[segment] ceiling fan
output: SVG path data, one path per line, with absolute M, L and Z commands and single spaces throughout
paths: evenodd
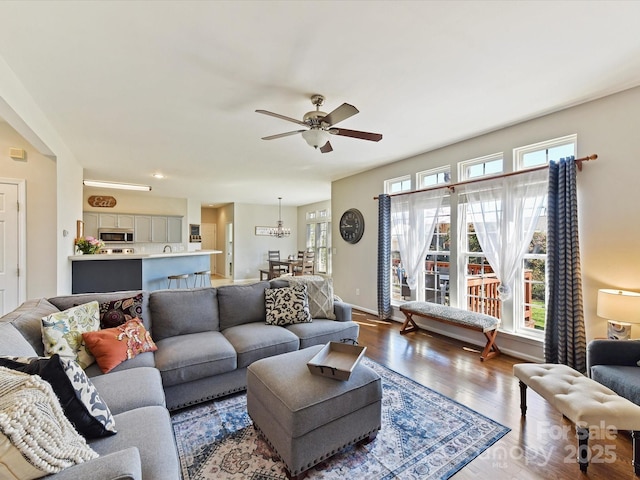
M 278 118 L 298 124 L 307 128 L 299 130 L 263 137 L 262 140 L 271 140 L 301 133 L 303 137 L 309 145 L 319 150 L 323 153 L 331 152 L 333 149 L 329 141 L 330 135 L 337 135 L 378 142 L 382 139 L 382 134 L 373 133 L 339 128 L 334 127 L 334 125 L 360 112 L 352 105 L 344 103 L 340 106 L 328 114 L 319 110 L 323 104 L 326 97 L 316 94 L 311 97 L 311 101 L 317 110 L 308 112 L 304 115 L 302 120 L 299 120 L 265 110 L 256 110 L 256 112 Z

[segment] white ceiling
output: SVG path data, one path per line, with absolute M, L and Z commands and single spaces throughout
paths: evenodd
M 152 184 L 154 195 L 188 197 L 206 204 L 233 202 L 275 204 L 282 195 L 284 205 L 301 205 L 330 198 L 330 181 L 640 84 L 640 1 L 536 1 L 502 2 L 472 1 L 242 1 L 91 1 L 0 1 L 0 53 L 85 169 L 85 178 Z M 298 135 L 265 142 L 260 137 L 298 129 L 298 125 L 253 112 L 260 108 L 297 118 L 313 108 L 308 97 L 316 92 L 326 96 L 324 111 L 329 112 L 344 102 L 354 104 L 361 112 L 339 124 L 344 128 L 382 133 L 385 137 L 378 143 L 333 136 L 331 154 L 316 152 Z M 153 172 L 163 172 L 167 179 L 153 179 Z

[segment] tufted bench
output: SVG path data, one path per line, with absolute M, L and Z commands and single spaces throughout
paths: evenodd
M 640 475 L 640 414 L 640 406 L 618 395 L 608 388 L 565 365 L 555 364 L 514 364 L 513 373 L 519 379 L 522 417 L 526 415 L 526 391 L 528 386 L 540 395 L 576 425 L 576 433 L 579 440 L 577 460 L 581 471 L 586 472 L 590 456 L 588 444 L 590 432 L 613 428 L 620 430 L 628 430 L 632 432 L 633 444 L 633 462 L 635 474 Z
M 400 311 L 405 315 L 406 319 L 399 333 L 404 334 L 419 330 L 419 326 L 414 322 L 413 315 L 424 318 L 462 327 L 468 329 L 482 332 L 485 336 L 487 340 L 485 347 L 481 355 L 481 361 L 491 358 L 500 354 L 500 351 L 495 341 L 500 323 L 500 319 L 484 314 L 470 311 L 429 302 L 412 301 L 404 303 L 400 307 Z

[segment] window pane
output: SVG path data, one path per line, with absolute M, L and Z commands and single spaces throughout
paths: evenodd
M 522 164 L 524 168 L 529 168 L 534 166 L 543 165 L 547 163 L 547 158 L 545 150 L 540 150 L 538 151 L 525 153 L 522 158 Z
M 549 156 L 549 160 L 553 160 L 555 161 L 575 155 L 575 147 L 574 143 L 573 143 L 563 145 L 549 148 L 548 154 Z

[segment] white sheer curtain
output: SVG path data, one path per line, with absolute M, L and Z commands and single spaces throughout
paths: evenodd
M 473 223 L 482 250 L 501 283 L 498 289 L 501 300 L 511 298 L 514 279 L 530 243 L 546 199 L 548 183 L 548 173 L 546 169 L 465 185 L 462 191 L 466 196 L 469 217 Z
M 443 189 L 429 191 L 391 197 L 391 233 L 397 237 L 401 261 L 407 276 L 407 284 L 412 291 L 416 289 L 418 277 L 424 270 L 424 264 L 427 252 L 432 239 L 438 214 L 444 195 Z

